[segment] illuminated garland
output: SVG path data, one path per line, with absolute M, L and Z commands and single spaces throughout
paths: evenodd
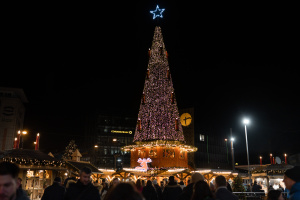
M 135 150 L 139 148 L 148 147 L 177 147 L 182 149 L 188 152 L 193 152 L 197 151 L 197 148 L 193 146 L 185 144 L 179 141 L 172 141 L 154 140 L 156 141 L 151 141 L 135 142 L 135 145 L 129 145 L 121 148 L 122 151 L 128 151 Z
M 2 161 L 15 163 L 21 165 L 26 165 L 43 166 L 51 166 L 56 167 L 63 166 L 65 165 L 64 161 L 52 161 L 46 160 L 30 159 L 18 158 L 10 157 L 6 157 L 2 159 Z
M 181 143 L 185 143 L 182 126 L 179 120 L 179 114 L 176 100 L 171 76 L 169 68 L 166 50 L 163 40 L 161 29 L 160 27 L 155 27 L 151 50 L 149 52 L 149 60 L 143 92 L 138 116 L 138 120 L 135 132 L 134 142 L 141 142 L 157 140 L 168 141 L 178 141 Z

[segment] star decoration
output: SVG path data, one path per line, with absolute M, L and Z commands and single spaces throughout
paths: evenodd
M 152 11 L 149 12 L 152 14 L 153 14 L 153 19 L 155 19 L 157 17 L 163 18 L 162 13 L 163 13 L 165 9 L 160 9 L 158 5 L 157 4 L 156 10 Z

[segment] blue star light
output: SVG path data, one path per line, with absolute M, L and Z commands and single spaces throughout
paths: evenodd
M 152 14 L 153 14 L 153 19 L 155 19 L 157 17 L 163 18 L 162 14 L 165 9 L 159 9 L 159 7 L 157 4 L 156 10 L 152 11 L 149 12 Z

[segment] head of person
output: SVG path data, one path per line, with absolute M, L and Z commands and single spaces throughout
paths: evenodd
M 88 167 L 83 167 L 80 171 L 80 181 L 83 185 L 87 185 L 91 182 L 91 178 L 90 177 L 92 173 L 91 169 Z
M 283 195 L 282 197 L 282 192 L 279 190 L 271 190 L 268 192 L 267 199 L 268 200 L 284 200 Z
M 143 198 L 139 192 L 135 189 L 133 184 L 129 183 L 122 182 L 118 184 L 113 188 L 113 189 L 108 192 L 105 198 L 107 200 L 143 200 Z
M 15 200 L 17 196 L 16 195 L 17 190 L 20 184 L 20 183 L 18 180 L 19 168 L 16 164 L 8 162 L 0 162 L 0 199 L 3 200 Z
M 60 177 L 55 177 L 54 182 L 54 183 L 61 184 L 62 181 Z
M 285 174 L 284 172 L 284 177 L 283 182 L 284 182 L 287 189 L 290 190 L 291 190 L 292 186 L 297 182 L 300 182 L 300 166 L 294 166 L 293 168 L 286 170 Z
M 153 186 L 152 181 L 151 180 L 147 180 L 146 185 L 147 186 L 149 186 L 147 187 Z
M 174 176 L 170 176 L 169 178 L 169 182 L 171 182 L 171 183 L 175 182 L 175 180 Z
M 211 197 L 212 199 L 213 196 L 209 186 L 204 180 L 199 180 L 198 182 L 194 183 L 193 189 L 193 193 L 192 200 L 199 200 L 204 199 L 208 197 Z
M 220 175 L 216 177 L 215 180 L 215 184 L 216 188 L 225 186 L 226 187 L 227 186 L 227 182 L 225 177 L 221 175 Z
M 141 180 L 139 179 L 137 179 L 136 184 L 137 189 L 138 188 L 142 187 Z
M 116 176 L 114 179 L 113 177 L 112 184 L 110 185 L 115 186 L 120 183 L 120 181 Z
M 192 181 L 192 183 L 195 183 L 201 180 L 203 181 L 204 179 L 203 175 L 197 172 L 196 172 L 194 173 L 193 173 L 191 177 Z
M 153 185 L 157 185 L 158 183 L 156 179 L 155 179 L 152 181 Z

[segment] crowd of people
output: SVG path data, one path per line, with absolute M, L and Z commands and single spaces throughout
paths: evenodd
M 147 181 L 139 179 L 135 181 L 121 182 L 118 178 L 114 178 L 110 183 L 103 181 L 100 183 L 96 182 L 92 183 L 91 178 L 92 170 L 85 166 L 80 172 L 78 180 L 71 178 L 67 179 L 63 185 L 61 178 L 57 177 L 54 180 L 53 184 L 45 189 L 42 200 L 203 200 L 239 200 L 238 196 L 233 194 L 230 186 L 224 176 L 220 175 L 215 178 L 214 184 L 208 184 L 204 179 L 203 175 L 199 173 L 193 173 L 191 176 L 191 182 L 185 186 L 182 182 L 178 183 L 175 180 L 174 176 L 169 176 L 165 185 L 162 181 L 159 185 L 156 179 L 148 180 Z M 20 186 L 20 182 L 18 179 L 19 167 L 13 163 L 7 162 L 0 162 L 0 200 L 29 200 Z M 284 177 L 284 183 L 289 191 L 290 199 L 293 200 L 300 200 L 300 167 L 295 166 L 295 167 L 286 171 Z M 279 190 L 270 190 L 267 196 L 267 200 L 283 200 L 282 192 Z

